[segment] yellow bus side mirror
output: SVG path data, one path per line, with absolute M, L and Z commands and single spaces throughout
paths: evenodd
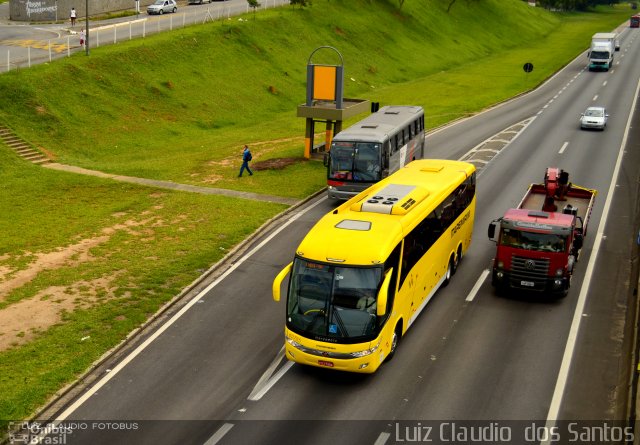
M 290 272 L 292 268 L 292 261 L 276 276 L 273 282 L 272 287 L 272 293 L 274 301 L 279 302 L 281 297 L 281 284 L 284 279 Z
M 378 294 L 376 314 L 379 316 L 384 316 L 386 313 L 386 308 L 388 300 L 388 291 L 392 275 L 393 269 L 392 267 L 385 273 L 385 277 L 381 286 L 381 288 Z

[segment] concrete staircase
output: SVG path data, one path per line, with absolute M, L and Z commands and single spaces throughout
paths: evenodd
M 8 128 L 0 126 L 0 138 L 3 142 L 17 153 L 21 157 L 26 160 L 35 164 L 46 164 L 52 161 L 42 153 L 36 150 L 30 145 L 28 143 L 17 136 Z

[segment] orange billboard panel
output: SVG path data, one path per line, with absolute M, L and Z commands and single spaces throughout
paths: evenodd
M 336 66 L 313 66 L 313 100 L 325 100 L 332 101 L 336 100 Z

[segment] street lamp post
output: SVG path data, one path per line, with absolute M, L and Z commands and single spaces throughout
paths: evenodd
M 90 44 L 89 37 L 90 33 L 89 32 L 89 0 L 85 0 L 85 27 L 86 31 L 85 40 L 85 51 L 87 56 L 89 56 L 89 42 Z

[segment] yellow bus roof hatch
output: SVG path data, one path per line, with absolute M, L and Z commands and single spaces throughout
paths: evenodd
M 416 204 L 421 201 L 429 195 L 428 191 L 424 188 L 412 185 L 390 184 L 381 189 L 372 191 L 369 195 L 351 207 L 353 211 L 399 215 L 404 215 Z

